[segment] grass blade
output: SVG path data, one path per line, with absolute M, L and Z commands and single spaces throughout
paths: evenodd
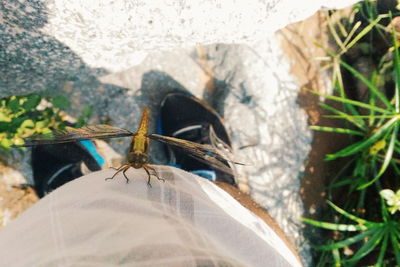
M 346 44 L 346 48 L 347 50 L 349 49 L 353 46 L 363 37 L 375 27 L 381 19 L 381 17 L 378 17 L 361 31 L 347 46 Z M 355 25 L 356 27 L 357 25 L 358 21 Z
M 368 221 L 358 217 L 349 213 L 337 206 L 335 204 L 328 200 L 327 202 L 335 211 L 349 219 L 354 221 L 362 225 L 369 223 Z M 365 230 L 365 227 L 364 228 Z
M 312 130 L 328 132 L 335 133 L 347 134 L 351 135 L 355 135 L 364 136 L 365 134 L 359 131 L 352 130 L 343 128 L 334 127 L 316 126 L 311 126 L 310 129 Z
M 340 59 L 336 57 L 335 57 L 333 62 L 334 70 L 334 75 L 335 79 L 333 80 L 334 82 L 334 87 L 336 87 L 338 89 L 340 97 L 345 98 L 347 99 L 343 83 L 343 80 L 340 66 L 339 61 Z M 341 103 L 344 105 L 345 109 L 349 111 L 351 114 L 355 115 L 359 115 L 358 111 L 353 105 L 346 103 Z
M 382 266 L 383 261 L 386 251 L 388 244 L 388 240 L 390 233 L 388 232 L 386 232 L 383 238 L 382 244 L 380 248 L 379 255 L 376 263 L 375 266 Z
M 322 250 L 321 255 L 319 258 L 317 263 L 316 261 L 316 267 L 324 267 L 330 264 L 331 261 L 330 261 L 329 257 L 330 253 L 323 251 Z
M 345 47 L 342 42 L 341 39 L 338 34 L 334 26 L 334 24 L 331 20 L 330 16 L 327 16 L 329 29 L 332 36 L 337 44 L 341 49 L 341 50 L 345 50 Z
M 380 199 L 381 213 L 383 221 L 386 222 L 390 219 L 388 210 L 386 206 L 385 200 L 381 197 Z M 381 189 L 382 188 L 378 189 L 381 190 Z
M 379 78 L 379 75 L 376 73 L 378 72 L 374 70 L 372 73 L 371 78 L 371 80 L 375 88 L 377 86 Z M 367 124 L 372 125 L 373 125 L 375 120 L 375 112 L 373 111 L 371 111 L 369 115 L 371 116 L 368 119 L 369 123 Z M 369 100 L 369 104 L 375 106 L 376 106 L 376 97 L 374 94 L 370 94 Z
M 345 103 L 360 107 L 365 109 L 372 110 L 373 110 L 380 113 L 387 114 L 391 114 L 393 113 L 388 110 L 384 109 L 358 101 L 352 100 L 342 97 L 326 95 L 327 94 L 321 94 L 317 92 L 313 92 L 313 93 L 321 96 L 338 102 Z
M 317 246 L 318 249 L 325 250 L 329 250 L 343 248 L 350 245 L 360 241 L 374 233 L 377 230 L 375 229 L 368 229 L 368 230 L 361 233 L 353 237 L 350 237 L 346 239 L 332 244 Z
M 354 179 L 348 178 L 349 179 L 344 179 L 338 182 L 332 183 L 326 188 L 331 189 L 332 189 L 343 186 L 349 185 L 353 183 L 354 181 Z
M 373 94 L 377 96 L 385 105 L 388 109 L 392 109 L 393 108 L 389 101 L 383 93 L 378 90 L 377 89 L 374 85 L 373 83 L 372 83 L 359 72 L 349 65 L 343 61 L 341 59 L 340 64 L 350 72 L 357 78 L 367 86 Z
M 390 114 L 392 115 L 349 115 L 345 114 L 348 116 L 352 118 L 359 118 L 364 119 L 375 118 L 379 118 L 388 119 L 392 118 L 397 115 Z M 346 118 L 342 115 L 326 115 L 323 117 L 332 118 L 339 118 L 343 119 Z
M 344 119 L 353 124 L 357 127 L 361 129 L 366 129 L 366 127 L 365 123 L 362 119 L 354 118 L 353 116 L 343 112 L 335 108 L 323 103 L 320 103 L 319 105 L 326 110 L 330 111 L 333 113 L 335 113 L 343 116 L 343 120 Z
M 349 262 L 354 262 L 358 261 L 364 257 L 372 251 L 381 241 L 384 235 L 384 230 L 386 230 L 382 227 L 375 229 L 375 233 L 373 233 L 370 239 L 365 243 L 362 246 L 354 255 L 354 256 L 347 260 L 344 261 Z
M 372 135 L 366 139 L 353 144 L 333 154 L 328 154 L 325 159 L 326 160 L 328 161 L 333 160 L 339 157 L 344 157 L 352 155 L 358 152 L 371 145 L 380 138 L 383 133 L 390 127 L 395 123 L 396 123 L 399 118 L 398 116 L 394 117 L 383 125 Z
M 392 158 L 393 153 L 398 131 L 398 123 L 394 125 L 394 130 L 392 133 L 391 139 L 385 156 L 384 161 L 377 175 L 370 181 L 369 182 L 362 185 L 357 188 L 359 190 L 363 189 L 369 186 L 374 183 L 377 179 L 379 179 L 386 170 Z
M 352 46 L 354 45 L 353 40 L 351 43 L 350 41 L 354 34 L 361 25 L 361 21 L 357 21 L 359 22 L 356 22 L 350 32 L 347 36 L 343 43 L 347 50 Z M 357 38 L 360 34 L 359 34 L 355 37 Z
M 324 222 L 319 221 L 307 218 L 301 218 L 302 221 L 311 225 L 329 230 L 340 231 L 352 232 L 365 230 L 366 228 L 365 226 L 361 225 L 341 224 L 332 223 Z
M 392 246 L 396 261 L 397 265 L 400 266 L 400 244 L 397 236 L 395 235 L 390 235 L 391 241 Z
M 395 100 L 395 109 L 396 113 L 399 113 L 399 88 L 400 84 L 399 86 L 399 81 L 397 81 L 395 85 L 395 96 L 394 94 Z M 400 67 L 396 67 L 397 70 Z M 399 79 L 398 77 L 397 80 Z
M 395 100 L 395 109 L 396 113 L 399 113 L 400 109 L 399 104 L 399 96 L 400 76 L 400 61 L 399 50 L 398 52 L 399 46 L 398 41 L 396 35 L 396 31 L 393 26 L 392 32 L 394 47 L 394 57 L 393 59 L 394 63 L 395 83 L 395 96 L 394 94 Z
M 334 260 L 335 265 L 334 263 L 334 265 L 335 267 L 339 267 L 341 266 L 341 262 L 340 253 L 338 249 L 333 249 L 332 252 L 332 256 Z

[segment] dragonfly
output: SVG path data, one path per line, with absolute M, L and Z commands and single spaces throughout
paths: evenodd
M 165 181 L 157 173 L 155 169 L 149 164 L 149 148 L 150 140 L 158 141 L 183 150 L 191 156 L 204 163 L 211 165 L 216 169 L 234 176 L 233 170 L 226 163 L 243 164 L 232 160 L 232 154 L 226 150 L 226 144 L 224 150 L 220 150 L 214 146 L 206 144 L 201 144 L 177 138 L 155 134 L 149 134 L 149 109 L 144 107 L 139 125 L 138 130 L 134 132 L 121 128 L 104 124 L 81 127 L 82 128 L 68 128 L 65 130 L 53 130 L 51 133 L 34 136 L 26 139 L 24 146 L 28 147 L 30 146 L 54 144 L 78 141 L 92 139 L 104 139 L 122 137 L 131 137 L 131 141 L 129 151 L 127 155 L 127 163 L 122 165 L 118 168 L 114 168 L 116 171 L 113 176 L 105 179 L 114 179 L 118 173 L 122 173 L 128 184 L 129 180 L 126 174 L 127 170 L 132 167 L 136 169 L 144 168 L 148 176 L 147 184 L 151 187 L 150 179 L 152 174 L 159 180 Z M 213 139 L 218 138 L 215 135 Z M 223 143 L 222 139 L 218 141 Z

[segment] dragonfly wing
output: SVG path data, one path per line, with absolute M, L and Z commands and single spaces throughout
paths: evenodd
M 48 144 L 52 144 L 63 143 L 81 140 L 97 138 L 100 139 L 112 138 L 130 136 L 135 135 L 131 131 L 113 126 L 107 125 L 95 125 L 78 128 L 68 128 L 65 130 L 55 130 L 47 134 L 37 135 L 33 136 L 29 138 L 25 139 L 25 144 L 22 146 L 30 146 Z
M 193 142 L 172 137 L 164 136 L 155 134 L 151 134 L 147 136 L 154 140 L 162 142 L 168 145 L 171 145 L 177 148 L 182 149 L 187 152 L 193 157 L 206 164 L 208 164 L 219 170 L 229 174 L 233 175 L 232 169 L 225 163 L 229 160 L 224 157 L 218 153 L 216 149 L 209 145 L 201 144 Z
M 234 160 L 234 156 L 232 152 L 232 148 L 228 145 L 216 135 L 215 131 L 211 125 L 210 126 L 209 136 L 210 138 L 211 146 L 217 150 L 219 154 L 225 158 L 228 161 L 234 164 L 239 165 L 246 165 L 246 164 L 238 162 Z

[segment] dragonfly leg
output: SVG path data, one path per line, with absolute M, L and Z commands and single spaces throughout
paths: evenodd
M 126 180 L 126 183 L 130 182 L 129 181 L 129 180 L 126 175 L 127 174 L 125 174 L 127 170 L 131 167 L 130 165 L 126 165 L 126 166 L 123 171 L 124 172 L 122 172 Z
M 105 178 L 105 180 L 113 179 L 119 172 L 124 171 L 126 170 L 126 166 L 130 166 L 128 165 L 124 164 L 126 165 L 121 165 L 120 167 L 116 169 L 117 168 L 113 168 L 117 170 L 117 172 L 115 172 L 113 176 L 108 178 Z M 126 179 L 126 176 L 125 177 Z
M 150 188 L 152 187 L 150 182 L 151 176 L 150 172 L 149 171 L 146 167 L 147 166 L 143 165 L 143 168 L 146 172 L 148 176 L 148 180 L 147 183 Z
M 165 182 L 165 179 L 162 178 L 158 176 L 158 174 L 156 170 L 152 167 L 148 165 L 147 164 L 147 168 L 153 171 L 154 173 L 153 174 L 156 178 L 157 176 L 157 179 L 162 181 Z
M 110 168 L 115 170 L 119 170 L 124 166 L 126 165 L 121 165 L 120 167 L 116 168 L 111 166 Z

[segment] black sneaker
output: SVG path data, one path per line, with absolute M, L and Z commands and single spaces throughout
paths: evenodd
M 85 140 L 84 141 L 50 145 L 41 145 L 33 147 L 31 156 L 33 173 L 34 187 L 39 197 L 42 197 L 49 193 L 58 187 L 64 184 L 92 171 L 96 171 L 101 169 L 102 162 L 102 158 L 99 158 L 95 151 L 93 151 L 94 146 L 92 142 L 93 141 Z
M 229 146 L 231 146 L 230 138 L 224 126 L 221 118 L 213 108 L 196 97 L 187 94 L 179 93 L 170 93 L 161 101 L 160 114 L 157 127 L 157 133 L 162 135 L 174 137 L 202 144 L 210 144 L 210 125 L 214 129 L 216 136 Z M 213 181 L 221 181 L 236 186 L 236 184 L 233 176 L 212 168 L 212 166 L 199 161 L 178 148 L 167 146 L 166 147 L 170 164 Z

